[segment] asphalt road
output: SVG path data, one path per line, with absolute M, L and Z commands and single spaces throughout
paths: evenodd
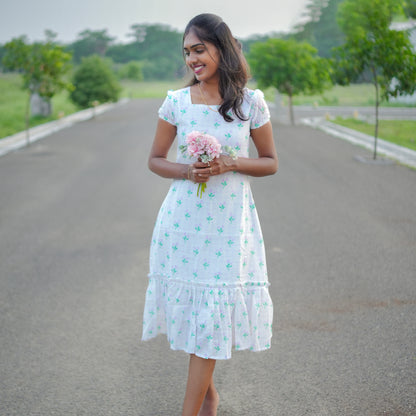
M 60 132 L 0 159 L 0 415 L 104 415 L 179 416 L 187 374 L 187 354 L 170 351 L 164 337 L 144 343 L 140 341 L 143 303 L 147 283 L 148 245 L 157 211 L 170 183 L 148 172 L 146 161 L 154 130 L 159 100 L 130 102 L 96 118 Z M 267 248 L 268 265 L 276 316 L 272 349 L 263 353 L 237 352 L 230 361 L 218 362 L 215 376 L 221 398 L 219 416 L 405 416 L 416 415 L 416 172 L 400 165 L 375 165 L 357 162 L 354 155 L 368 155 L 367 151 L 304 126 L 293 127 L 274 124 L 275 134 L 281 164 L 277 175 L 252 181 Z

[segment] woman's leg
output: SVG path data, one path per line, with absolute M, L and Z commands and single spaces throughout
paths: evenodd
M 217 416 L 217 410 L 219 402 L 219 395 L 216 388 L 214 384 L 213 377 L 212 377 L 205 397 L 200 411 L 197 416 Z
M 213 385 L 212 378 L 215 366 L 216 360 L 210 359 L 204 359 L 193 354 L 190 355 L 188 378 L 183 408 L 182 416 L 197 416 L 206 395 L 211 384 Z

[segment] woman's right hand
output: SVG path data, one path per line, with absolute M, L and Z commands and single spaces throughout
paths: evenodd
M 189 166 L 189 174 L 190 172 L 189 178 L 195 183 L 203 183 L 208 182 L 209 179 L 211 175 L 210 167 L 208 164 L 201 162 L 196 162 Z

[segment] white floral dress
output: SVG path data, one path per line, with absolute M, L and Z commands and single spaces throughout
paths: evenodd
M 185 351 L 204 358 L 221 359 L 231 358 L 232 346 L 237 350 L 249 349 L 256 352 L 270 348 L 272 331 L 273 306 L 268 290 L 269 286 L 262 233 L 252 195 L 248 176 L 233 171 L 210 178 L 202 198 L 197 197 L 197 185 L 188 180 L 174 180 L 160 209 L 153 233 L 150 252 L 150 272 L 143 319 L 143 341 L 165 332 L 172 349 Z M 260 127 L 271 118 L 261 90 L 246 90 L 242 110 L 249 120 L 243 121 L 234 116 L 234 122 L 225 122 L 219 113 L 202 104 L 192 104 L 190 91 L 188 87 L 175 91 L 169 91 L 167 97 L 159 110 L 159 116 L 177 127 L 178 146 L 184 144 L 187 134 L 195 130 L 215 136 L 222 145 L 232 146 L 240 157 L 248 157 L 250 130 Z M 194 163 L 187 156 L 177 151 L 177 163 Z

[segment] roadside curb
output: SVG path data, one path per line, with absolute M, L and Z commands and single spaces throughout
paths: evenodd
M 129 100 L 128 98 L 124 98 L 115 103 L 108 103 L 100 105 L 94 108 L 89 108 L 69 115 L 61 119 L 42 124 L 29 129 L 30 144 L 51 134 L 66 128 L 70 127 L 76 123 L 88 120 L 109 110 L 119 105 L 126 104 Z M 13 135 L 0 139 L 0 157 L 10 152 L 26 146 L 26 131 L 22 131 Z
M 374 150 L 374 137 L 340 125 L 331 122 L 322 117 L 314 117 L 310 118 L 305 118 L 301 119 L 301 123 L 308 126 L 322 130 L 331 135 L 348 141 L 354 144 L 362 146 L 370 150 Z M 391 143 L 382 139 L 378 138 L 377 153 L 384 155 L 405 165 L 416 168 L 416 151 Z

